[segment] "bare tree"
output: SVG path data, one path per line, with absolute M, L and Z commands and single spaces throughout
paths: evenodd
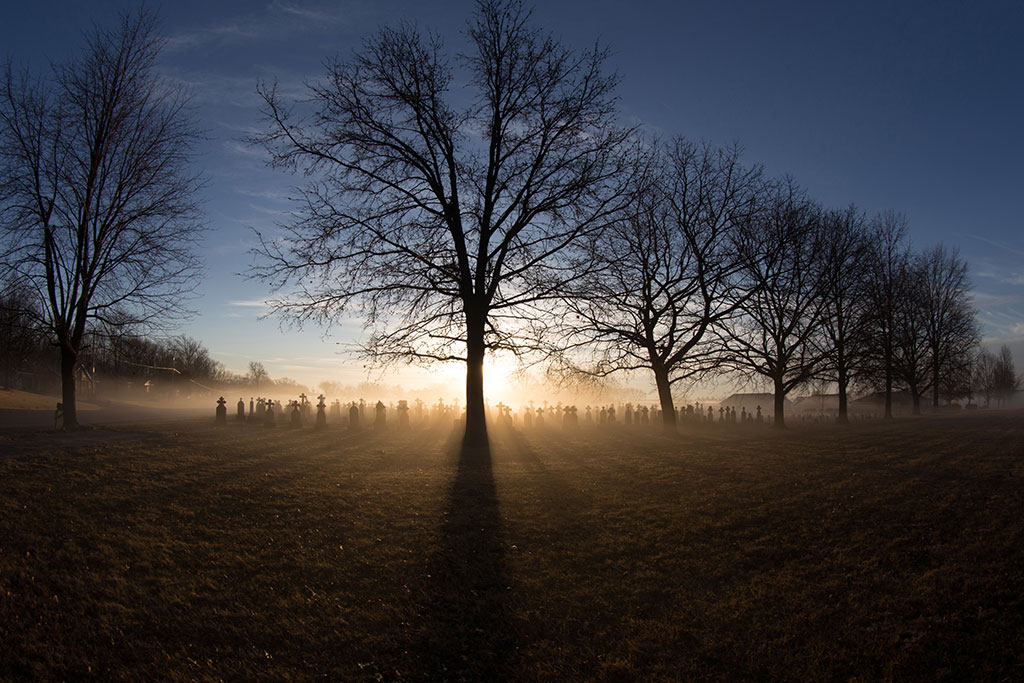
M 455 60 L 464 70 L 456 73 L 438 37 L 421 35 L 412 25 L 383 29 L 347 62 L 330 61 L 325 81 L 309 85 L 308 114 L 302 115 L 271 86 L 260 85 L 270 130 L 257 139 L 271 152 L 274 165 L 306 173 L 311 179 L 302 192 L 302 214 L 281 239 L 262 239 L 257 274 L 278 289 L 272 309 L 298 320 L 331 324 L 358 306 L 370 335 L 362 351 L 375 361 L 466 362 L 467 444 L 486 443 L 482 364 L 487 350 L 520 349 L 519 331 L 532 316 L 530 308 L 555 297 L 575 271 L 569 257 L 572 245 L 604 225 L 617 208 L 628 132 L 615 127 L 614 77 L 604 73 L 605 52 L 598 48 L 578 54 L 530 26 L 530 14 L 516 1 L 482 0 L 468 29 L 469 51 Z
M 3 385 L 9 389 L 14 386 L 13 378 L 20 371 L 24 371 L 26 362 L 36 353 L 44 342 L 42 331 L 37 324 L 38 316 L 33 299 L 24 291 L 12 286 L 8 286 L 0 290 L 0 366 L 2 370 Z
M 984 407 L 989 408 L 992 399 L 996 394 L 995 377 L 996 356 L 986 350 L 980 350 L 974 362 L 972 377 L 972 390 L 984 397 Z
M 270 380 L 269 375 L 262 363 L 257 361 L 251 361 L 249 364 L 249 371 L 247 377 L 255 386 L 256 391 L 259 392 L 260 383 Z
M 0 221 L 3 227 L 2 254 L 7 276 L 37 299 L 42 321 L 60 352 L 65 428 L 77 427 L 75 375 L 83 345 L 91 326 L 144 327 L 182 317 L 183 296 L 194 287 L 200 266 L 192 250 L 199 235 L 196 198 L 202 182 L 189 168 L 189 152 L 197 137 L 183 92 L 158 79 L 153 68 L 161 44 L 154 36 L 154 17 L 142 12 L 125 16 L 114 30 L 95 29 L 87 38 L 86 49 L 79 59 L 53 67 L 48 79 L 38 79 L 7 64 L 0 86 Z
M 925 316 L 925 340 L 929 350 L 931 368 L 932 406 L 938 407 L 940 394 L 947 384 L 944 380 L 962 376 L 964 369 L 969 367 L 980 337 L 975 315 L 969 299 L 969 285 L 967 264 L 955 249 L 950 251 L 941 244 L 925 251 L 917 257 L 918 265 L 917 269 L 924 288 L 923 308 Z
M 213 381 L 220 371 L 219 363 L 210 357 L 208 349 L 199 341 L 187 336 L 179 336 L 170 340 L 169 346 L 175 360 L 175 366 L 186 380 L 201 380 L 205 382 Z
M 1001 406 L 1006 402 L 1012 399 L 1013 394 L 1020 388 L 1021 378 L 1017 375 L 1009 347 L 1005 344 L 1001 346 L 999 354 L 995 358 L 992 368 L 992 382 L 993 394 Z
M 893 331 L 893 349 L 892 364 L 893 378 L 904 386 L 911 396 L 913 415 L 921 413 L 921 399 L 931 387 L 931 356 L 927 336 L 928 318 L 927 309 L 928 289 L 920 257 L 912 256 L 904 260 L 895 280 L 896 301 Z
M 865 218 L 854 206 L 841 210 L 826 211 L 823 217 L 824 243 L 824 258 L 821 265 L 826 271 L 826 285 L 823 294 L 827 306 L 822 319 L 824 350 L 828 359 L 826 370 L 828 378 L 836 382 L 838 390 L 838 422 L 848 423 L 848 388 L 856 373 L 860 369 L 862 354 L 867 341 L 865 282 L 867 272 L 869 247 L 865 230 Z
M 955 401 L 967 399 L 969 405 L 974 393 L 973 378 L 974 367 L 977 357 L 977 348 L 976 346 L 957 358 L 955 363 L 949 364 L 942 371 L 939 382 L 940 395 L 949 406 Z
M 737 276 L 744 262 L 739 248 L 739 232 L 747 227 L 756 208 L 762 184 L 760 167 L 743 167 L 738 147 L 719 149 L 706 144 L 697 145 L 681 138 L 673 140 L 665 150 L 655 150 L 655 160 L 642 176 L 636 199 L 623 219 L 597 237 L 591 246 L 596 266 L 566 297 L 567 315 L 562 317 L 560 358 L 574 371 L 601 378 L 617 371 L 651 370 L 656 381 L 665 429 L 674 432 L 677 422 L 671 386 L 711 370 L 720 354 L 709 331 L 727 320 L 745 300 Z
M 894 330 L 893 372 L 911 394 L 914 415 L 921 413 L 921 399 L 928 391 L 932 392 L 934 406 L 938 405 L 940 394 L 947 385 L 943 378 L 956 379 L 969 365 L 979 338 L 976 320 L 968 296 L 967 266 L 955 251 L 951 252 L 939 245 L 931 249 L 911 255 L 903 260 L 902 270 L 896 286 L 898 292 Z
M 753 377 L 761 377 L 771 381 L 774 393 L 774 425 L 784 427 L 784 401 L 791 391 L 813 379 L 820 373 L 828 354 L 821 341 L 822 323 L 827 301 L 828 271 L 823 265 L 825 244 L 820 211 L 788 177 L 775 187 L 746 244 L 746 264 L 743 272 L 745 297 L 739 308 L 740 316 L 722 330 L 723 340 L 733 369 Z
M 902 214 L 886 211 L 874 217 L 869 225 L 869 271 L 865 284 L 864 295 L 868 304 L 867 310 L 869 335 L 865 358 L 863 378 L 867 384 L 884 387 L 884 418 L 892 419 L 892 398 L 896 349 L 897 321 L 902 298 L 901 288 L 909 257 L 905 244 L 906 220 Z

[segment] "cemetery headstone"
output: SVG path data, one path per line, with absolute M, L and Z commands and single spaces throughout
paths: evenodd
M 326 407 L 325 398 L 322 394 L 318 396 L 317 412 L 315 424 L 315 429 L 322 429 L 326 428 Z

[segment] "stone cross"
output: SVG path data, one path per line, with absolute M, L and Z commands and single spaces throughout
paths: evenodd
M 326 426 L 326 415 L 325 408 L 326 410 L 325 396 L 322 394 L 317 397 L 318 398 L 316 419 L 314 427 L 316 429 L 324 429 Z

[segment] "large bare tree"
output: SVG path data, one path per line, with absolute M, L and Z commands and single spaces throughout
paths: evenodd
M 777 183 L 757 220 L 745 248 L 747 256 L 744 270 L 743 299 L 739 307 L 740 315 L 721 330 L 723 346 L 727 348 L 731 366 L 738 372 L 771 382 L 774 394 L 774 425 L 785 427 L 784 408 L 786 396 L 793 390 L 819 375 L 829 355 L 827 345 L 822 343 L 823 329 L 822 322 L 827 310 L 827 293 L 831 273 L 824 267 L 826 240 L 822 228 L 821 209 L 806 198 L 802 190 L 787 178 Z
M 848 423 L 848 389 L 857 372 L 861 369 L 864 350 L 867 344 L 867 299 L 866 292 L 869 262 L 869 247 L 865 217 L 853 205 L 844 209 L 826 211 L 823 216 L 824 248 L 822 267 L 826 270 L 826 286 L 823 292 L 826 306 L 822 320 L 824 350 L 827 355 L 826 378 L 836 382 L 838 394 L 838 423 Z
M 951 250 L 940 244 L 921 253 L 918 257 L 917 271 L 923 282 L 925 325 L 924 334 L 929 353 L 933 407 L 939 406 L 939 396 L 947 384 L 946 379 L 961 376 L 971 364 L 981 338 L 973 308 L 970 302 L 970 289 L 967 264 L 955 248 Z
M 893 363 L 894 378 L 910 393 L 913 415 L 921 414 L 921 399 L 931 386 L 931 361 L 927 336 L 928 314 L 926 309 L 928 293 L 919 256 L 910 253 L 898 273 L 896 289 L 897 293 L 893 333 L 894 346 Z
M 893 211 L 886 211 L 876 215 L 869 223 L 868 275 L 865 281 L 864 295 L 868 304 L 867 317 L 868 338 L 864 353 L 863 379 L 866 384 L 883 387 L 884 395 L 884 417 L 889 420 L 893 417 L 892 398 L 895 375 L 899 315 L 905 296 L 902 290 L 910 256 L 906 243 L 907 224 L 904 215 Z
M 664 148 L 655 148 L 639 181 L 634 201 L 622 219 L 596 237 L 592 245 L 595 267 L 566 294 L 567 315 L 562 317 L 560 359 L 573 372 L 600 378 L 621 371 L 643 370 L 653 372 L 666 431 L 675 431 L 677 419 L 672 394 L 673 384 L 708 373 L 721 353 L 708 331 L 728 320 L 745 300 L 738 276 L 744 264 L 740 234 L 748 228 L 756 210 L 763 183 L 760 168 L 743 166 L 738 147 L 720 148 L 676 138 Z
M 183 296 L 196 285 L 200 265 L 192 250 L 199 235 L 197 196 L 202 181 L 189 168 L 190 149 L 198 136 L 183 92 L 158 78 L 153 67 L 161 44 L 154 34 L 154 17 L 144 12 L 124 15 L 115 29 L 93 29 L 79 58 L 54 66 L 46 79 L 7 66 L 0 81 L 0 223 L 2 227 L 2 260 L 6 277 L 36 298 L 42 321 L 60 352 L 65 428 L 77 428 L 75 377 L 80 353 L 90 328 L 138 328 L 181 317 Z
M 1021 379 L 1016 371 L 1011 352 L 1008 346 L 1003 344 L 992 365 L 992 382 L 993 394 L 1001 406 L 1012 400 L 1014 393 L 1021 387 Z
M 519 333 L 529 322 L 532 308 L 557 295 L 573 275 L 572 246 L 603 226 L 618 207 L 627 132 L 615 125 L 614 77 L 604 72 L 604 50 L 572 51 L 531 26 L 529 13 L 517 2 L 483 0 L 469 25 L 467 53 L 451 58 L 439 39 L 409 25 L 381 30 L 347 61 L 330 60 L 324 80 L 308 86 L 308 100 L 298 104 L 287 102 L 273 85 L 260 85 L 269 127 L 258 139 L 271 152 L 274 165 L 303 172 L 311 179 L 301 192 L 301 213 L 280 238 L 261 238 L 257 274 L 278 288 L 273 309 L 297 320 L 329 324 L 358 311 L 370 332 L 363 351 L 376 361 L 462 361 L 466 363 L 467 444 L 486 443 L 482 364 L 487 349 L 519 349 Z

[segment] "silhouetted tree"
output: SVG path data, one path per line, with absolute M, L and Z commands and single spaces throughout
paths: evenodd
M 865 357 L 863 378 L 866 384 L 882 388 L 884 392 L 884 418 L 892 419 L 892 397 L 895 369 L 897 322 L 903 295 L 901 290 L 909 256 L 905 245 L 906 221 L 903 215 L 888 210 L 874 217 L 869 224 L 869 242 L 871 247 L 868 254 L 869 270 L 865 283 L 864 295 L 867 303 L 868 346 L 865 350 Z
M 249 369 L 247 377 L 255 386 L 255 390 L 259 392 L 260 383 L 270 380 L 269 375 L 262 363 L 257 361 L 251 361 L 248 367 Z
M 838 422 L 848 423 L 848 389 L 856 373 L 862 366 L 863 353 L 868 342 L 867 327 L 867 312 L 868 300 L 865 294 L 869 248 L 864 215 L 851 205 L 845 209 L 828 211 L 823 214 L 823 228 L 824 250 L 822 263 L 826 284 L 823 294 L 826 306 L 822 319 L 824 350 L 828 360 L 825 369 L 827 378 L 835 381 L 838 389 Z
M 281 292 L 272 309 L 301 321 L 329 323 L 349 314 L 353 305 L 359 306 L 370 335 L 363 352 L 376 361 L 464 361 L 466 365 L 467 443 L 486 442 L 482 365 L 487 349 L 519 349 L 519 331 L 533 316 L 530 307 L 555 298 L 574 273 L 568 249 L 604 224 L 619 207 L 627 132 L 615 126 L 614 76 L 604 74 L 605 51 L 574 52 L 530 25 L 530 14 L 517 2 L 482 0 L 468 28 L 469 49 L 457 57 L 458 73 L 437 36 L 423 37 L 412 25 L 383 29 L 347 62 L 329 61 L 326 80 L 310 85 L 304 117 L 271 86 L 260 85 L 270 129 L 256 140 L 267 147 L 276 166 L 304 172 L 313 178 L 302 192 L 302 217 L 287 228 L 286 239 L 261 239 L 257 274 Z
M 894 369 L 895 376 L 911 393 L 914 414 L 920 414 L 921 397 L 930 390 L 933 396 L 933 406 L 937 406 L 940 393 L 946 388 L 944 377 L 956 379 L 969 367 L 979 336 L 973 310 L 970 305 L 968 294 L 967 265 L 955 252 L 950 252 L 940 245 L 926 251 L 914 254 L 903 260 L 902 273 L 897 281 L 898 303 L 896 307 Z
M 640 175 L 636 198 L 625 216 L 595 238 L 591 247 L 596 267 L 567 294 L 568 315 L 562 316 L 562 359 L 568 359 L 575 371 L 602 377 L 618 371 L 649 370 L 654 374 L 665 428 L 673 432 L 677 423 L 671 388 L 677 382 L 706 372 L 720 355 L 708 331 L 728 319 L 744 301 L 737 277 L 743 263 L 739 233 L 749 226 L 763 184 L 760 169 L 743 167 L 738 148 L 721 149 L 676 138 L 666 149 L 654 149 L 648 168 Z M 571 361 L 583 353 L 581 364 Z
M 990 406 L 992 398 L 996 395 L 995 377 L 996 356 L 986 350 L 980 350 L 974 360 L 972 379 L 972 388 L 974 392 L 981 395 L 984 399 L 986 408 Z
M 925 339 L 929 352 L 934 407 L 938 407 L 940 393 L 950 389 L 970 366 L 980 336 L 974 312 L 969 299 L 969 285 L 967 263 L 959 255 L 956 249 L 950 251 L 940 244 L 916 256 L 916 275 L 923 280 L 923 311 L 925 315 Z
M 1001 405 L 1012 399 L 1013 394 L 1020 388 L 1021 380 L 1016 373 L 1010 349 L 1004 344 L 995 358 L 992 368 L 992 383 L 993 395 Z
M 743 299 L 739 307 L 740 316 L 723 329 L 723 340 L 732 367 L 742 373 L 765 378 L 772 383 L 774 394 L 774 424 L 779 427 L 784 426 L 784 402 L 788 394 L 820 373 L 828 355 L 822 340 L 822 320 L 827 308 L 828 270 L 822 266 L 826 247 L 820 211 L 789 178 L 777 183 L 745 246 L 746 262 L 743 272 Z
M 75 372 L 90 325 L 138 328 L 184 316 L 183 296 L 194 287 L 200 266 L 192 250 L 199 234 L 196 205 L 200 181 L 188 168 L 191 144 L 198 138 L 181 91 L 156 77 L 153 66 L 160 48 L 151 16 L 142 12 L 125 16 L 114 30 L 95 29 L 88 37 L 84 54 L 66 64 L 53 66 L 49 79 L 38 79 L 7 66 L 0 84 L 0 223 L 3 229 L 2 262 L 9 278 L 35 298 L 41 320 L 60 352 L 65 428 L 77 427 Z
M 217 377 L 220 369 L 219 363 L 210 357 L 208 349 L 199 341 L 187 336 L 179 336 L 171 339 L 169 345 L 174 361 L 174 365 L 185 379 L 207 382 L 212 381 Z
M 25 369 L 25 364 L 40 348 L 45 342 L 43 332 L 37 323 L 38 313 L 34 310 L 35 302 L 26 292 L 9 285 L 0 292 L 0 365 L 3 369 L 3 385 L 7 388 L 12 388 L 14 374 Z
M 928 320 L 927 301 L 929 293 L 921 258 L 909 255 L 902 263 L 895 280 L 896 304 L 893 331 L 893 357 L 892 364 L 893 378 L 907 389 L 911 397 L 913 415 L 921 414 L 921 397 L 931 388 L 931 357 L 927 335 Z
M 956 363 L 948 365 L 942 372 L 939 385 L 940 395 L 948 404 L 963 399 L 970 401 L 974 393 L 973 376 L 977 347 L 974 348 L 962 358 L 958 358 Z

